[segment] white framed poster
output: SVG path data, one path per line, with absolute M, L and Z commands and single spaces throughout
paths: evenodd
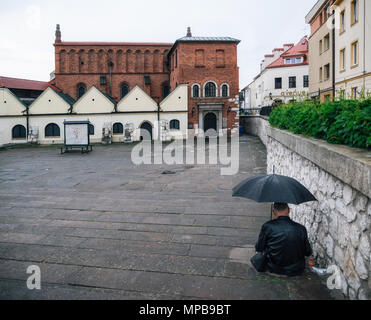
M 89 140 L 88 123 L 65 123 L 65 145 L 68 146 L 85 146 L 89 145 Z

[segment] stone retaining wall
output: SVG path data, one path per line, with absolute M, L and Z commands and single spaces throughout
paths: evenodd
M 292 219 L 306 226 L 313 249 L 317 264 L 321 267 L 327 267 L 331 265 L 336 265 L 341 269 L 342 293 L 351 299 L 371 299 L 371 257 L 370 253 L 371 189 L 371 152 L 340 146 L 331 145 L 323 141 L 292 134 L 286 131 L 271 128 L 266 120 L 255 116 L 251 121 L 253 130 L 260 135 L 266 133 L 261 139 L 266 141 L 268 157 L 268 172 L 280 174 L 295 178 L 308 188 L 318 198 L 318 203 L 310 203 L 299 206 L 292 206 Z M 248 126 L 251 120 L 247 120 Z

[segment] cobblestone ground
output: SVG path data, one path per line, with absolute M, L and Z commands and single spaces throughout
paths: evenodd
M 56 147 L 29 147 L 0 151 L 0 299 L 333 299 L 332 295 L 318 277 L 308 273 L 301 277 L 286 279 L 256 273 L 249 263 L 260 228 L 270 218 L 269 205 L 231 197 L 232 187 L 245 178 L 266 172 L 266 150 L 256 137 L 242 137 L 240 145 L 240 173 L 231 177 L 221 176 L 218 166 L 180 166 L 149 165 L 137 167 L 131 163 L 131 145 L 96 146 L 91 154 L 83 155 L 79 153 L 60 155 Z M 26 288 L 26 268 L 31 265 L 38 265 L 41 269 L 42 290 L 32 292 Z M 172 174 L 162 174 L 170 169 Z

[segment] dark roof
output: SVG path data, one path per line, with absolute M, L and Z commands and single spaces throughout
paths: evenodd
M 54 90 L 59 96 L 63 99 L 71 106 L 75 103 L 75 100 L 67 94 L 61 93 Z
M 98 89 L 104 96 L 106 96 L 115 106 L 117 103 L 112 97 Z
M 177 42 L 233 42 L 238 43 L 242 42 L 240 40 L 229 37 L 187 37 L 187 36 L 177 40 Z

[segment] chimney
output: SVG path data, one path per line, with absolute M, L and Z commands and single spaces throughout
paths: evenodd
M 187 29 L 187 33 L 186 37 L 192 37 L 191 29 L 189 26 Z
M 60 25 L 58 24 L 56 25 L 56 29 L 55 36 L 56 34 L 55 43 L 60 43 L 61 41 L 61 36 Z

